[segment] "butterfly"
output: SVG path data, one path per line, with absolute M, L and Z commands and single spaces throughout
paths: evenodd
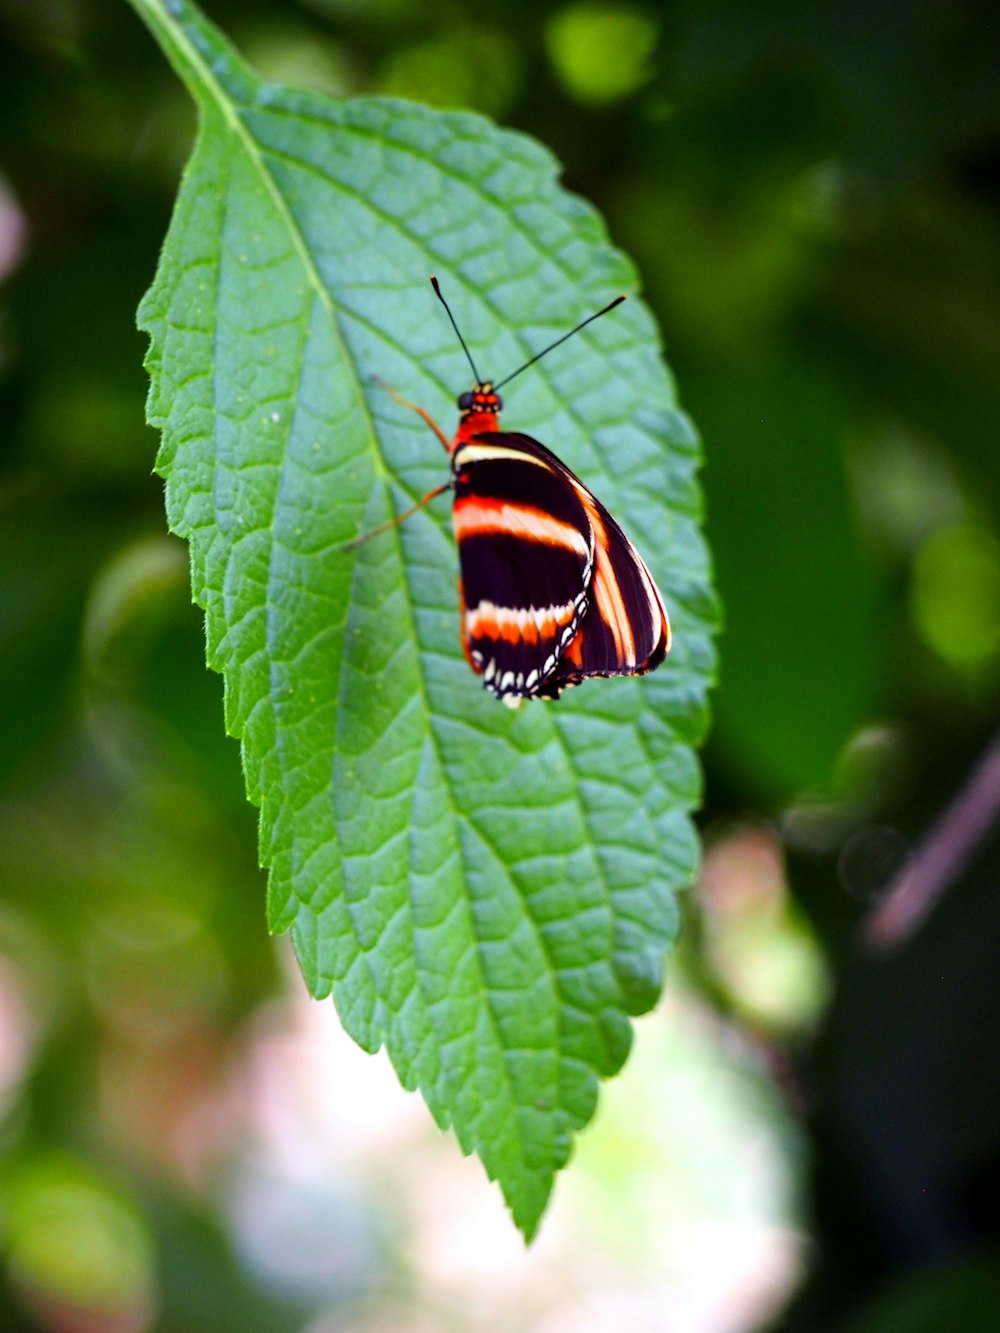
M 353 548 L 401 522 L 444 490 L 454 490 L 452 517 L 459 552 L 462 641 L 466 657 L 488 691 L 513 708 L 527 698 L 557 698 L 562 690 L 589 677 L 645 674 L 661 664 L 670 646 L 670 626 L 663 599 L 646 565 L 613 517 L 588 488 L 550 449 L 527 434 L 500 429 L 501 398 L 498 389 L 581 329 L 625 300 L 621 296 L 562 336 L 498 384 L 481 378 L 435 276 L 430 280 L 444 307 L 476 378 L 471 389 L 458 397 L 459 425 L 451 441 L 428 414 L 379 380 L 399 403 L 417 412 L 435 432 L 450 456 L 450 478 L 394 520 L 350 543 Z

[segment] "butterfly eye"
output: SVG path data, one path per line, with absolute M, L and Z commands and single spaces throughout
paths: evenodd
M 472 408 L 474 404 L 474 394 L 471 392 L 465 392 L 458 397 L 457 405 L 460 410 L 466 410 Z
M 501 411 L 503 407 L 503 401 L 499 394 L 493 394 L 491 397 L 491 403 L 495 408 L 496 411 Z

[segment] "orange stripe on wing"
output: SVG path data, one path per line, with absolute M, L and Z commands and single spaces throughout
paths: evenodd
M 582 666 L 582 659 L 583 639 L 585 630 L 581 627 L 566 649 L 564 655 L 564 660 L 569 662 L 576 666 Z
M 617 539 L 625 549 L 645 595 L 652 624 L 660 627 L 656 641 L 640 661 L 636 648 L 631 619 L 609 552 L 611 546 L 602 507 L 578 479 L 572 478 L 575 489 L 584 507 L 595 534 L 595 567 L 593 581 L 593 600 L 613 639 L 616 653 L 623 664 L 641 673 L 660 662 L 670 647 L 671 637 L 669 619 L 660 593 L 644 562 L 630 541 L 617 529 Z
M 619 584 L 606 551 L 607 535 L 600 514 L 591 506 L 590 518 L 595 532 L 595 565 L 592 586 L 593 602 L 612 635 L 617 657 L 623 666 L 633 667 L 637 664 L 634 640 L 628 612 L 623 600 Z
M 453 522 L 457 538 L 485 535 L 510 534 L 547 545 L 560 547 L 577 553 L 589 559 L 590 549 L 586 536 L 571 524 L 565 523 L 543 510 L 525 504 L 494 500 L 477 496 L 469 496 L 456 501 L 453 510 Z
M 571 623 L 577 613 L 575 603 L 541 608 L 506 608 L 484 601 L 475 608 L 467 609 L 465 616 L 465 631 L 469 639 L 482 637 L 512 643 L 525 642 L 536 644 L 542 639 L 555 639 L 559 630 Z

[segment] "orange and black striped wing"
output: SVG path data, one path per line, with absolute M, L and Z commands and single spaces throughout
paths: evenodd
M 663 599 L 644 561 L 606 508 L 557 456 L 529 436 L 511 432 L 500 437 L 529 451 L 561 477 L 573 491 L 584 510 L 594 538 L 594 560 L 588 587 L 588 605 L 578 630 L 538 693 L 555 698 L 561 689 L 590 676 L 636 675 L 648 673 L 661 663 L 670 647 L 670 626 Z
M 655 669 L 663 660 L 670 646 L 670 625 L 662 597 L 644 561 L 605 507 L 574 477 L 574 482 L 595 534 L 595 560 L 589 591 L 588 610 L 578 630 L 541 692 L 556 697 L 562 688 L 592 676 L 639 675 Z
M 493 693 L 512 702 L 519 697 L 557 697 L 562 689 L 587 677 L 644 674 L 659 666 L 670 646 L 670 627 L 663 600 L 646 565 L 609 512 L 559 458 L 533 438 L 518 432 L 494 432 L 473 437 L 452 454 L 456 493 L 454 520 L 459 543 L 463 585 L 463 636 L 468 657 Z
M 594 565 L 594 536 L 585 505 L 560 468 L 553 466 L 549 452 L 528 437 L 489 432 L 462 443 L 451 455 L 455 492 L 453 519 L 461 566 L 463 640 L 468 659 L 493 695 L 510 702 L 543 693 L 565 650 L 577 634 L 588 608 L 588 590 Z

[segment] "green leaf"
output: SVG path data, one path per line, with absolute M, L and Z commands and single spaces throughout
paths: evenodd
M 674 892 L 693 876 L 697 842 L 687 813 L 700 795 L 692 744 L 704 733 L 714 614 L 696 484 L 697 444 L 662 364 L 651 315 L 634 299 L 517 381 L 505 420 L 553 445 L 623 520 L 656 571 L 672 609 L 677 643 L 666 666 L 649 679 L 587 683 L 555 704 L 535 702 L 514 713 L 496 703 L 465 665 L 459 642 L 455 553 L 444 500 L 352 554 L 342 547 L 446 478 L 447 463 L 430 431 L 372 381 L 376 373 L 446 420 L 470 373 L 426 278 L 437 273 L 481 369 L 500 376 L 620 290 L 635 292 L 636 276 L 588 206 L 558 188 L 556 163 L 540 146 L 478 118 L 381 98 L 348 102 L 259 83 L 187 0 L 133 0 L 198 103 L 202 122 L 154 284 L 139 315 L 151 338 L 149 420 L 164 432 L 159 459 L 171 528 L 190 541 L 194 598 L 206 612 L 209 665 L 225 675 L 227 728 L 241 739 L 249 796 L 261 806 L 261 859 L 270 869 L 270 925 L 290 931 L 311 993 L 333 996 L 345 1027 L 366 1050 L 385 1045 L 399 1076 L 499 1181 L 517 1223 L 530 1238 L 576 1131 L 593 1116 L 599 1079 L 619 1069 L 630 1045 L 629 1017 L 653 1005 L 677 922 Z

